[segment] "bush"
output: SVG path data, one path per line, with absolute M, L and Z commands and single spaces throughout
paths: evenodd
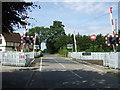
M 61 49 L 60 49 L 58 53 L 63 56 L 67 57 L 69 50 L 68 50 L 65 48 Z

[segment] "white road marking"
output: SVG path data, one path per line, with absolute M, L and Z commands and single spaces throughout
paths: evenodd
M 55 61 L 56 62 L 60 64 L 63 68 L 67 68 L 62 64 L 58 62 L 58 61 L 54 59 Z
M 89 68 L 91 68 L 98 71 L 103 72 L 105 71 L 98 69 L 91 66 L 90 66 L 83 64 L 85 66 Z M 79 64 L 81 63 L 78 63 L 78 62 L 67 59 L 68 60 L 72 62 L 74 62 Z M 88 62 L 88 64 L 89 64 L 89 63 Z M 91 64 L 91 63 L 90 62 L 90 64 Z
M 40 72 L 42 69 L 42 58 L 41 56 L 40 67 Z
M 76 76 L 81 79 L 82 77 L 75 73 L 76 72 L 70 71 L 72 73 Z
M 89 68 L 91 68 L 98 71 L 103 72 L 103 70 L 98 69 L 87 65 L 83 65 Z
M 36 60 L 34 59 L 30 62 L 29 66 Z
M 63 68 L 66 68 L 63 64 L 59 63 Z

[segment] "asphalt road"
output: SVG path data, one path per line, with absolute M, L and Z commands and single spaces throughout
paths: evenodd
M 60 57 L 53 55 L 44 55 L 44 57 L 39 58 L 34 61 L 32 65 L 33 69 L 29 70 L 28 69 L 24 70 L 4 72 L 2 72 L 2 87 L 3 89 L 8 88 L 24 88 L 28 89 L 33 88 L 118 88 L 119 86 L 119 77 L 120 76 L 109 73 L 105 73 L 107 72 L 101 67 L 98 67 L 92 64 L 83 63 L 79 63 L 66 58 Z

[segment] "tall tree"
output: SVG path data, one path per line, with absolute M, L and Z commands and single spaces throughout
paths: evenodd
M 58 50 L 63 46 L 61 45 L 62 44 L 65 45 L 63 44 L 64 42 L 65 41 L 61 42 L 61 44 L 59 45 L 58 44 L 59 42 L 58 41 L 63 41 L 60 39 L 67 36 L 65 36 L 66 34 L 65 33 L 64 26 L 61 21 L 53 21 L 53 25 L 51 26 L 50 27 L 49 34 L 50 36 L 47 40 L 47 48 L 50 53 L 54 53 L 58 52 Z
M 2 2 L 2 32 L 7 32 L 16 30 L 12 27 L 16 27 L 20 28 L 20 25 L 22 25 L 26 23 L 21 20 L 22 14 L 24 14 L 28 11 L 26 10 L 31 10 L 30 6 L 31 7 L 33 7 L 34 8 L 38 6 L 39 5 L 35 5 L 31 2 Z
M 40 44 L 41 42 L 46 40 L 49 36 L 49 28 L 41 27 L 33 27 L 35 28 L 31 28 L 29 31 L 28 33 L 27 31 L 27 35 L 32 36 L 36 35 L 35 34 L 36 32 L 37 36 L 37 44 Z

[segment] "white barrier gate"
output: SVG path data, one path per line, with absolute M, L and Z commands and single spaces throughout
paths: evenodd
M 0 61 L 1 65 L 8 65 L 21 66 L 26 66 L 30 63 L 30 59 L 34 59 L 32 58 L 36 57 L 40 55 L 40 52 L 33 52 L 35 53 L 31 52 L 26 53 L 22 52 L 24 53 L 20 52 L 17 52 L 8 51 L 4 52 L 0 52 Z
M 115 52 L 117 53 L 113 52 L 90 52 L 89 51 L 90 55 L 84 55 L 81 53 L 87 53 L 85 52 L 69 52 L 68 55 L 68 57 L 70 57 L 83 60 L 103 60 L 103 64 L 104 66 L 108 66 L 112 68 L 120 68 L 120 52 Z

